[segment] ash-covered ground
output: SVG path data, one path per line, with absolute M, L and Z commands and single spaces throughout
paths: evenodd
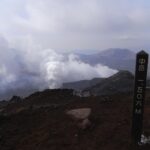
M 150 149 L 150 145 L 146 144 L 138 147 L 139 148 L 134 147 L 131 137 L 131 129 L 132 109 L 133 97 L 131 93 L 125 94 L 117 94 L 110 96 L 101 96 L 79 97 L 72 95 L 72 90 L 46 90 L 42 92 L 37 92 L 33 94 L 28 97 L 23 99 L 16 97 L 5 103 L 1 101 L 0 114 L 0 150 L 34 150 L 32 149 L 40 150 L 107 150 L 134 150 L 132 149 L 148 150 Z M 147 94 L 145 104 L 144 122 L 143 131 L 145 136 L 150 136 L 150 122 L 149 118 L 150 114 L 150 95 L 148 91 Z M 76 111 L 77 116 L 69 115 L 68 112 L 73 110 Z M 82 114 L 82 110 L 86 110 L 91 110 L 86 114 Z

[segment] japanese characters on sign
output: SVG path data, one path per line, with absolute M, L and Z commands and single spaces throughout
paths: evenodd
M 145 65 L 146 61 L 145 58 L 140 58 L 139 61 L 138 71 L 142 72 L 141 71 L 143 72 L 145 69 Z
M 143 81 L 145 80 L 138 80 L 139 83 L 137 89 L 136 101 L 135 106 L 136 104 L 135 113 L 137 114 L 141 114 L 142 112 L 142 107 L 143 93 L 143 84 L 144 86 Z
M 142 127 L 144 107 L 145 92 L 146 84 L 147 69 L 148 63 L 148 54 L 146 52 L 142 51 L 138 53 L 136 59 L 136 65 L 135 80 L 134 95 L 133 112 L 132 129 L 132 134 L 135 141 L 136 142 L 140 142 L 141 138 L 142 131 Z

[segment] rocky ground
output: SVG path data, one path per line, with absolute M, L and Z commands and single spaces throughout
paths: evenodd
M 66 99 L 57 92 L 49 95 L 47 90 L 43 96 L 42 93 L 37 93 L 25 99 L 18 102 L 12 102 L 2 108 L 0 118 L 0 150 L 68 150 L 131 150 L 135 149 L 144 150 L 150 150 L 150 145 L 147 144 L 137 147 L 133 145 L 131 137 L 131 129 L 132 107 L 132 102 L 133 102 L 131 94 L 117 94 L 112 96 L 90 97 L 82 98 L 70 95 Z M 144 121 L 144 128 L 143 126 L 144 135 L 150 136 L 150 94 L 147 94 L 145 106 Z M 53 101 L 55 98 L 57 101 L 57 106 Z M 63 101 L 63 103 L 58 103 L 58 96 L 60 101 Z M 45 95 L 47 97 L 45 101 L 44 99 Z M 44 102 L 42 105 L 42 101 Z

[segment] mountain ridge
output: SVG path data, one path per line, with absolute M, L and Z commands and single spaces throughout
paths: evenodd
M 128 49 L 112 48 L 108 49 L 107 49 L 97 53 L 96 54 L 86 55 L 83 54 L 79 55 L 79 57 L 83 62 L 88 63 L 92 65 L 100 64 L 105 65 L 113 69 L 122 70 L 127 70 L 133 73 L 134 73 L 135 62 L 136 54 L 132 51 Z
M 88 91 L 93 95 L 97 96 L 98 95 L 110 95 L 118 93 L 125 93 L 132 92 L 133 90 L 134 81 L 134 77 L 133 74 L 128 71 L 119 71 L 119 72 L 108 78 L 107 78 L 93 86 L 84 90 L 83 91 L 83 92 L 87 92 Z

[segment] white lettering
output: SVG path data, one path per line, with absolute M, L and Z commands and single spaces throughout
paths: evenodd
M 145 64 L 146 60 L 144 58 L 140 58 L 142 59 L 139 59 L 139 63 L 141 64 Z
M 137 81 L 142 82 L 145 80 L 140 80 L 140 79 Z
M 135 109 L 135 113 L 137 114 L 141 114 L 142 112 L 142 110 L 140 109 Z
M 143 98 L 142 94 L 137 94 L 137 99 L 142 99 Z
M 139 65 L 138 71 L 142 72 L 143 71 L 145 70 L 144 65 Z
M 136 101 L 136 105 L 138 106 L 142 106 L 142 101 Z
M 143 92 L 143 88 L 142 87 L 138 87 L 137 91 L 138 93 L 142 93 Z

